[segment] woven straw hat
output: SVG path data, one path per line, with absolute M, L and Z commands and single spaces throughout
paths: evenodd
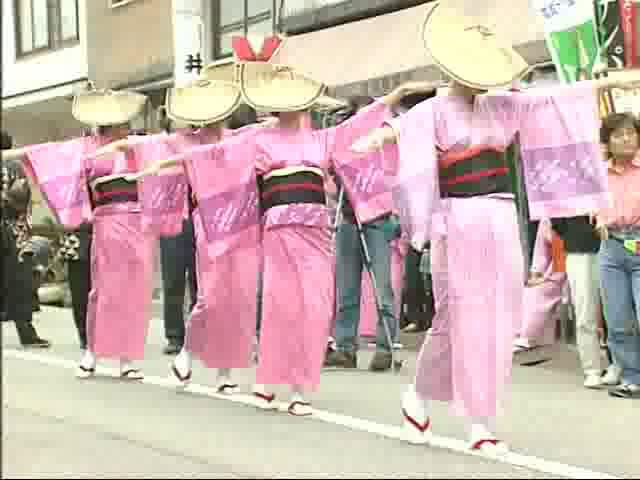
M 199 79 L 184 87 L 168 89 L 165 103 L 167 116 L 174 122 L 198 126 L 200 127 L 222 121 L 231 116 L 241 103 L 241 95 L 239 87 L 234 83 L 203 79 Z
M 430 10 L 424 23 L 422 35 L 425 47 L 435 63 L 443 72 L 454 80 L 469 87 L 484 90 L 509 86 L 528 72 L 530 66 L 512 47 L 509 42 L 501 38 L 485 25 L 470 17 L 445 2 L 441 1 Z
M 147 101 L 147 97 L 140 93 L 128 91 L 116 91 L 106 89 L 102 90 L 91 90 L 75 95 L 72 108 L 72 114 L 75 119 L 89 126 L 108 126 L 124 124 L 129 122 L 142 113 Z
M 347 102 L 337 98 L 326 95 L 321 95 L 318 99 L 313 105 L 313 110 L 320 112 L 331 112 L 343 109 L 349 107 L 349 105 Z
M 233 46 L 238 68 L 237 74 L 243 97 L 245 102 L 257 111 L 272 112 L 286 112 L 307 110 L 316 104 L 326 90 L 326 86 L 322 83 L 314 80 L 291 66 L 269 63 L 270 59 L 282 43 L 282 39 L 276 36 L 257 40 L 262 41 L 259 53 L 255 54 L 258 43 L 254 38 L 237 37 L 233 39 Z

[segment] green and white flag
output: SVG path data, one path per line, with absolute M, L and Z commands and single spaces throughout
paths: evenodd
M 583 79 L 592 78 L 594 68 L 600 61 L 597 30 L 594 14 L 594 7 L 593 0 L 533 0 L 533 6 L 544 21 L 545 39 L 560 80 L 565 83 L 570 83 Z

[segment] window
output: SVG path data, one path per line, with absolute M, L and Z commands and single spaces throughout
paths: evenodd
M 232 55 L 232 37 L 237 36 L 242 36 L 253 33 L 267 36 L 273 33 L 275 29 L 275 17 L 273 13 L 281 0 L 219 0 L 214 3 L 213 13 L 216 30 L 214 49 L 216 59 L 226 58 Z
M 18 57 L 43 50 L 56 49 L 77 42 L 79 38 L 78 0 L 15 0 L 16 40 L 16 53 Z

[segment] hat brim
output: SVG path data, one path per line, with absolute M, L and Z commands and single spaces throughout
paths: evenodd
M 131 122 L 134 118 L 141 114 L 147 102 L 147 97 L 143 94 L 129 91 L 93 90 L 95 91 L 84 92 L 75 96 L 73 101 L 72 112 L 73 117 L 80 122 L 86 125 L 93 126 L 110 126 L 124 124 Z
M 436 65 L 453 80 L 469 87 L 482 90 L 507 87 L 524 76 L 531 69 L 522 56 L 516 52 L 508 42 L 491 32 L 487 32 L 484 27 L 462 13 L 439 3 L 430 8 L 423 25 L 422 38 L 426 49 Z
M 321 95 L 317 100 L 312 106 L 313 110 L 320 112 L 331 112 L 340 110 L 349 107 L 349 104 L 345 101 L 326 95 Z
M 288 112 L 308 110 L 316 104 L 326 90 L 326 85 L 316 81 L 288 66 L 261 62 L 246 62 L 238 64 L 238 78 L 243 98 L 246 103 L 257 111 L 266 112 Z
M 208 80 L 235 83 L 237 82 L 237 65 L 232 62 L 228 63 L 213 63 L 204 67 L 200 74 L 200 78 Z
M 200 80 L 188 86 L 168 89 L 165 104 L 167 117 L 175 122 L 198 126 L 202 126 L 220 122 L 231 116 L 240 105 L 242 98 L 239 86 L 235 83 L 220 81 Z

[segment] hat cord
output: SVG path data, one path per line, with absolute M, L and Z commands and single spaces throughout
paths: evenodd
M 484 25 L 477 24 L 469 27 L 465 28 L 465 31 L 468 31 L 475 30 L 485 37 L 487 37 L 494 36 L 494 32 L 489 28 Z

